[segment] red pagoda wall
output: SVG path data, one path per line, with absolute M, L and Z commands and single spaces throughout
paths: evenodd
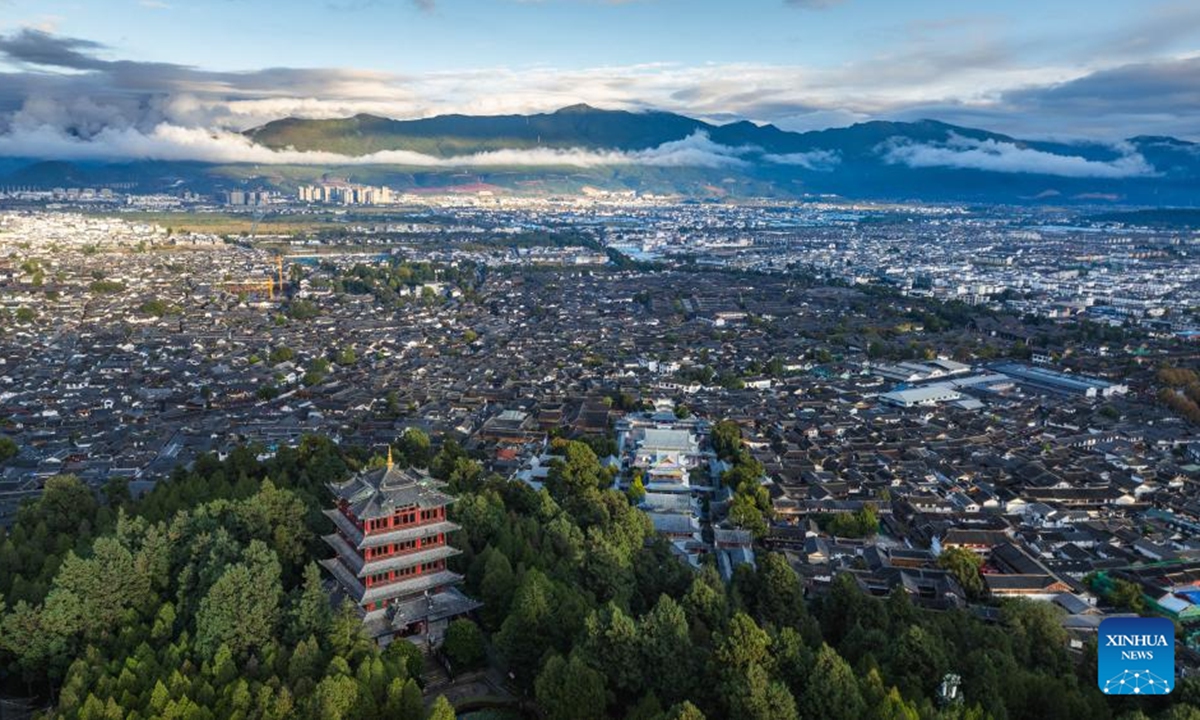
M 397 510 L 390 516 L 361 521 L 350 511 L 347 504 L 343 502 L 339 507 L 342 513 L 367 535 L 377 534 L 399 529 L 437 523 L 446 520 L 446 507 L 440 507 L 423 510 L 413 507 Z
M 442 532 L 435 536 L 425 537 L 399 543 L 393 543 L 386 546 L 364 548 L 364 560 L 371 561 L 406 555 L 444 545 L 446 537 Z

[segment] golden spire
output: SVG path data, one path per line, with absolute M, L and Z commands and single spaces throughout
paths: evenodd
M 394 464 L 392 452 L 392 448 L 389 443 L 388 449 L 387 470 L 390 471 L 393 469 Z

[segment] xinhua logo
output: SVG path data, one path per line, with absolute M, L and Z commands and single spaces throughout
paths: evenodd
M 1163 618 L 1109 618 L 1100 623 L 1098 642 L 1098 685 L 1104 694 L 1121 695 L 1161 695 L 1170 693 L 1174 686 L 1174 625 L 1170 620 Z

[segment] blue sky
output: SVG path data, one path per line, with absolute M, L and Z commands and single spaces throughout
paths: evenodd
M 854 0 L 788 3 L 783 0 L 436 0 L 428 6 L 403 0 L 80 0 L 69 2 L 7 0 L 0 28 L 41 27 L 106 44 L 124 59 L 181 63 L 221 70 L 245 70 L 266 67 L 348 67 L 405 73 L 487 67 L 544 65 L 573 68 L 667 62 L 688 64 L 745 62 L 834 66 L 884 54 L 929 36 L 952 42 L 1008 42 L 1031 62 L 1086 65 L 1099 59 L 1093 42 L 1133 32 L 1185 3 L 1150 3 L 1127 0 L 1012 0 L 1000 4 L 969 0 Z M 1158 54 L 1197 49 L 1196 27 L 1153 48 Z
M 1200 140 L 1200 3 L 1175 0 L 1011 0 L 1001 3 L 976 0 L 294 0 L 0 0 L 0 138 L 32 137 L 99 138 L 102 133 L 190 130 L 239 131 L 282 116 L 334 117 L 363 112 L 403 118 L 454 112 L 485 114 L 547 111 L 579 102 L 615 109 L 664 109 L 718 122 L 739 119 L 773 123 L 790 130 L 818 129 L 874 119 L 908 120 L 927 117 L 1029 137 L 1084 137 L 1114 140 L 1144 133 Z

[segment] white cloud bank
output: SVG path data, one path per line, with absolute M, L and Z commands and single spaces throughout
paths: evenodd
M 1111 161 L 1090 160 L 1080 156 L 1055 154 L 992 139 L 982 140 L 951 134 L 950 139 L 943 144 L 918 143 L 895 138 L 880 145 L 877 150 L 885 161 L 892 164 L 903 164 L 913 168 L 941 167 L 979 170 L 1004 173 L 1025 173 L 1077 178 L 1117 178 L 1150 177 L 1158 174 L 1154 167 L 1140 154 L 1125 146 L 1120 148 L 1125 154 Z
M 562 166 L 586 168 L 603 166 L 636 165 L 658 167 L 744 167 L 750 163 L 741 156 L 755 152 L 755 148 L 726 146 L 714 142 L 702 132 L 649 149 L 636 151 L 598 151 L 582 149 L 508 149 L 444 158 L 403 150 L 381 151 L 359 157 L 323 151 L 275 150 L 256 143 L 238 133 L 161 123 L 144 132 L 132 127 L 102 129 L 86 139 L 65 132 L 51 124 L 14 128 L 10 133 L 0 136 L 0 156 L 71 160 L 119 161 L 155 160 L 160 161 L 192 161 L 226 164 L 238 163 L 272 165 L 396 165 L 433 168 L 523 166 L 549 167 Z
M 797 166 L 816 171 L 833 171 L 841 162 L 841 155 L 838 151 L 815 150 L 807 152 L 780 154 L 768 154 L 763 156 L 764 160 L 772 163 Z

